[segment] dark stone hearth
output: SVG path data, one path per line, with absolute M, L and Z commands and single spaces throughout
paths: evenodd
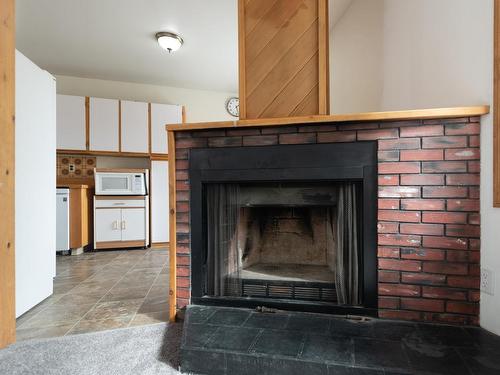
M 375 319 L 367 320 L 349 320 L 342 317 L 280 311 L 273 313 L 260 313 L 252 310 L 203 306 L 187 306 L 181 350 L 181 371 L 199 374 L 210 374 L 335 375 L 394 375 L 398 374 L 457 375 L 487 375 L 500 373 L 500 338 L 479 328 L 417 323 Z

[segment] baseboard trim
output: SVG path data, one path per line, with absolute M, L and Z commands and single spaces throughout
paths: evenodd
M 162 248 L 167 247 L 169 246 L 169 242 L 156 242 L 158 243 L 153 243 L 151 244 L 151 248 Z

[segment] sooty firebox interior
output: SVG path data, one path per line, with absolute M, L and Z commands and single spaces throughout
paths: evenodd
M 361 205 L 359 183 L 264 183 L 260 184 L 210 184 L 205 187 L 207 252 L 204 264 L 204 294 L 215 296 L 258 297 L 335 302 L 352 305 L 360 305 L 361 301 L 359 269 L 362 261 L 359 246 L 361 239 L 361 225 L 359 209 Z

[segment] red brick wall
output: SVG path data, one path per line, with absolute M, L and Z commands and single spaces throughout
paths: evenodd
M 477 324 L 479 313 L 479 270 L 480 248 L 479 183 L 480 164 L 479 139 L 480 127 L 479 118 L 467 118 L 402 122 L 354 123 L 208 130 L 176 133 L 177 196 L 177 303 L 179 308 L 188 304 L 190 295 L 189 220 L 189 200 L 188 149 L 199 147 L 228 147 L 346 142 L 377 140 L 379 164 L 378 239 L 379 316 L 383 318 L 446 322 L 461 324 Z

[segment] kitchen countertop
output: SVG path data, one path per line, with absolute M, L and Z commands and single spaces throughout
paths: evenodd
M 75 183 L 69 184 L 62 184 L 58 183 L 57 186 L 57 188 L 70 188 L 81 189 L 86 189 L 90 188 L 90 186 L 86 184 L 73 184 Z

